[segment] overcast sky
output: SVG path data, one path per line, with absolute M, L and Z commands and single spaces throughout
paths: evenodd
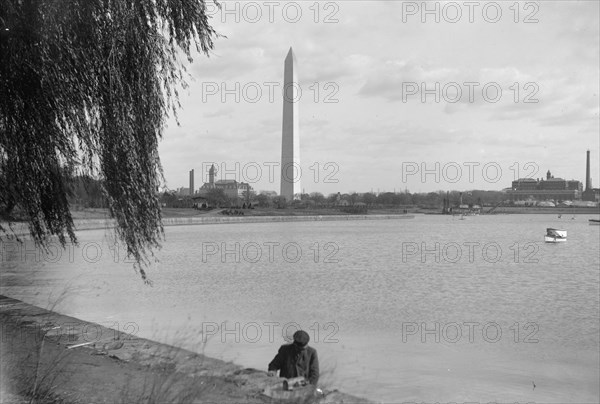
M 600 62 L 599 1 L 567 1 L 427 2 L 428 14 L 420 2 L 374 1 L 223 2 L 224 11 L 211 8 L 213 27 L 227 38 L 219 38 L 209 58 L 198 54 L 189 69 L 193 79 L 181 96 L 180 127 L 170 120 L 159 148 L 168 188 L 188 187 L 188 171 L 194 168 L 196 189 L 207 179 L 208 163 L 215 162 L 219 169 L 218 180 L 228 170 L 227 178 L 250 182 L 256 191 L 279 190 L 281 147 L 283 67 L 290 46 L 296 55 L 299 85 L 302 90 L 299 105 L 301 179 L 304 192 L 398 191 L 423 192 L 442 190 L 503 189 L 517 176 L 539 178 L 549 169 L 555 177 L 585 181 L 585 151 L 591 149 L 593 186 L 600 186 L 599 153 L 599 88 Z

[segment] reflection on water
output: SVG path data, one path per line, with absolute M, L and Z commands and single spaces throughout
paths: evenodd
M 549 215 L 502 215 L 471 217 L 465 220 L 444 216 L 419 216 L 413 220 L 397 220 L 239 224 L 169 227 L 163 249 L 158 254 L 159 262 L 148 272 L 155 286 L 145 287 L 125 259 L 124 252 L 103 230 L 80 232 L 80 246 L 44 254 L 32 248 L 3 244 L 0 293 L 86 320 L 123 327 L 129 321 L 139 326 L 138 335 L 179 345 L 248 366 L 264 369 L 287 334 L 292 334 L 298 325 L 308 331 L 319 353 L 325 382 L 347 391 L 387 402 L 410 401 L 599 401 L 598 383 L 600 228 L 587 225 L 587 215 L 566 222 Z M 563 227 L 570 237 L 565 244 L 544 244 L 545 227 Z

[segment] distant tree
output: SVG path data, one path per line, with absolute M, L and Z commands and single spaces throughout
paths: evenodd
M 259 206 L 262 207 L 270 207 L 271 203 L 271 197 L 263 193 L 259 194 L 255 197 L 255 198 L 258 203 Z
M 319 192 L 314 192 L 310 194 L 310 200 L 311 200 L 316 204 L 314 205 L 320 206 L 324 204 L 325 200 L 325 198 L 323 194 Z
M 425 201 L 425 194 L 421 193 L 414 193 L 412 194 L 411 195 L 411 204 L 414 205 L 418 206 L 422 205 Z
M 412 203 L 412 198 L 410 193 L 406 192 L 403 192 L 396 195 L 397 201 L 399 205 L 411 205 Z
M 506 196 L 505 192 L 499 191 L 494 191 L 472 190 L 472 195 L 477 204 L 482 205 L 480 204 L 494 205 L 504 200 Z
M 159 200 L 161 204 L 163 204 L 167 207 L 171 208 L 176 206 L 177 205 L 178 197 L 175 192 L 170 191 L 166 191 L 161 195 L 160 196 Z
M 255 200 L 257 195 L 255 191 L 253 190 L 247 191 L 249 190 L 246 190 L 242 192 L 242 203 L 250 203 Z
M 185 65 L 177 58 L 182 52 L 191 63 L 192 50 L 208 54 L 217 35 L 209 24 L 205 0 L 1 0 L 0 9 L 0 214 L 10 220 L 13 209 L 18 208 L 26 215 L 32 237 L 38 245 L 46 246 L 46 235 L 56 235 L 63 246 L 68 238 L 77 243 L 67 197 L 71 190 L 70 180 L 77 171 L 101 180 L 103 194 L 111 216 L 116 219 L 118 237 L 126 243 L 128 253 L 135 258 L 142 278 L 146 280 L 144 267 L 153 248 L 159 246 L 163 233 L 157 190 L 162 179 L 162 170 L 158 154 L 158 140 L 162 136 L 165 119 L 179 107 L 177 87 L 184 84 Z M 10 233 L 9 226 L 0 225 L 0 234 Z
M 306 203 L 310 201 L 307 199 L 304 200 L 300 199 L 297 199 L 290 201 L 287 206 L 290 206 L 291 208 L 298 209 L 306 209 L 308 205 L 309 204 Z
M 423 196 L 424 204 L 426 206 L 432 208 L 442 207 L 443 199 L 443 198 L 439 193 L 435 192 L 430 192 Z
M 369 206 L 373 205 L 376 202 L 377 198 L 375 194 L 373 193 L 367 192 L 362 195 L 362 202 L 363 202 Z
M 283 209 L 287 208 L 288 203 L 285 197 L 281 196 L 278 196 L 273 198 L 273 202 L 278 209 Z
M 358 193 L 354 192 L 352 192 L 347 198 L 351 205 L 352 205 L 356 204 L 359 200 L 360 198 Z
M 390 206 L 394 205 L 395 201 L 395 194 L 391 192 L 386 192 L 384 193 L 380 193 L 377 197 L 377 202 L 382 205 L 386 205 Z
M 338 194 L 336 193 L 332 193 L 327 196 L 326 201 L 328 204 L 333 205 L 336 203 L 338 196 Z
M 460 196 L 461 192 L 457 191 L 450 191 L 447 195 L 449 199 L 450 203 L 450 206 L 458 206 L 460 203 Z
M 208 191 L 205 196 L 210 206 L 215 206 L 220 207 L 227 206 L 231 204 L 230 198 L 226 195 L 223 189 L 217 188 L 213 188 Z

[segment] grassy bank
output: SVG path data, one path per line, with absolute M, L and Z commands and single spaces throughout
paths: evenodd
M 79 403 L 258 403 L 368 403 L 368 401 L 332 390 L 315 398 L 310 391 L 291 393 L 280 391 L 281 379 L 268 377 L 263 370 L 247 369 L 193 352 L 141 338 L 34 306 L 0 295 L 0 324 L 2 328 L 1 348 L 2 362 L 0 373 L 0 402 Z

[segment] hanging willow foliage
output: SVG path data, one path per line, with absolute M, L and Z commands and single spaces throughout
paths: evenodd
M 191 63 L 193 51 L 208 54 L 217 35 L 209 24 L 205 0 L 1 0 L 0 5 L 0 210 L 5 220 L 16 206 L 27 218 L 31 236 L 43 248 L 49 235 L 56 235 L 62 244 L 77 241 L 67 199 L 70 189 L 70 180 L 76 172 L 90 173 L 101 180 L 111 216 L 116 219 L 118 237 L 126 244 L 128 253 L 135 259 L 142 278 L 147 281 L 144 269 L 154 248 L 159 247 L 163 234 L 157 191 L 163 176 L 157 149 L 166 118 L 179 108 L 177 89 L 184 81 L 185 67 L 178 57 L 183 52 Z M 0 222 L 0 234 L 8 234 L 11 228 Z

